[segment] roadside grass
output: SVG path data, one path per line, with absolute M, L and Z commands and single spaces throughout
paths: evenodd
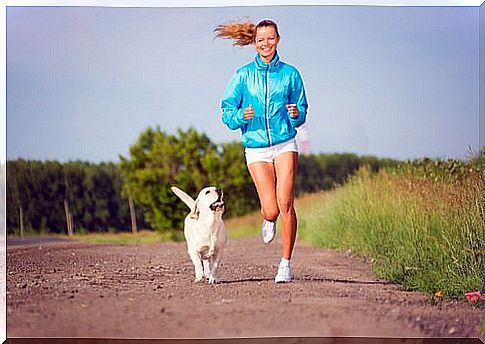
M 81 231 L 71 236 L 65 234 L 61 234 L 38 232 L 26 230 L 24 234 L 27 237 L 41 236 L 68 239 L 91 244 L 117 244 L 124 245 L 147 244 L 153 244 L 165 242 L 179 242 L 184 241 L 183 228 L 172 233 L 166 232 L 161 232 L 153 230 L 141 230 L 136 233 L 128 232 L 116 232 L 112 231 L 102 232 L 90 232 Z M 256 211 L 241 217 L 224 220 L 228 235 L 229 240 L 244 237 L 258 235 L 260 230 L 261 218 L 259 211 Z M 15 235 L 10 235 L 9 238 L 20 238 L 19 234 Z
M 261 236 L 261 225 L 263 219 L 259 209 L 241 217 L 226 219 L 224 221 L 228 234 L 229 240 L 245 237 L 254 236 Z M 295 199 L 295 207 L 299 215 L 300 213 L 299 209 L 305 209 L 316 202 L 320 203 L 327 201 L 328 195 L 331 191 L 323 192 L 308 194 L 304 194 Z M 277 229 L 278 233 L 281 233 L 281 220 L 277 224 Z M 299 216 L 298 216 L 298 222 L 306 221 Z
M 178 230 L 173 233 L 160 232 L 152 230 L 142 230 L 135 234 L 130 232 L 122 232 L 112 233 L 108 232 L 98 233 L 75 234 L 72 239 L 86 243 L 99 244 L 118 244 L 122 245 L 143 244 L 153 244 L 174 241 L 179 242 L 184 241 L 183 229 Z M 259 234 L 261 218 L 260 212 L 253 212 L 244 216 L 225 220 L 224 221 L 227 231 L 229 240 L 245 237 L 252 236 Z M 61 237 L 68 237 L 64 235 Z
M 119 244 L 123 245 L 138 244 L 153 244 L 172 241 L 179 242 L 184 241 L 183 229 L 181 228 L 173 233 L 164 232 L 160 232 L 153 230 L 142 230 L 135 234 L 131 232 L 117 232 L 83 233 L 75 234 L 72 239 L 86 243 L 101 244 Z M 261 217 L 259 211 L 248 214 L 244 216 L 224 220 L 229 240 L 244 237 L 253 236 L 258 234 L 260 229 Z M 62 235 L 65 239 L 68 236 Z
M 228 239 L 230 240 L 245 237 L 254 236 L 259 234 L 262 219 L 261 215 L 259 211 L 255 211 L 246 215 L 236 218 L 224 219 L 225 226 L 228 234 Z
M 72 239 L 86 243 L 97 244 L 118 244 L 122 245 L 143 244 L 154 244 L 162 242 L 175 241 L 181 241 L 180 233 L 175 233 L 175 238 L 173 234 L 167 233 L 161 233 L 156 231 L 146 230 L 142 230 L 135 233 L 128 232 L 114 233 L 99 233 L 75 234 Z
M 374 271 L 378 277 L 390 280 L 409 290 L 418 290 L 432 293 L 440 290 L 445 297 L 463 297 L 464 293 L 471 290 L 480 290 L 484 276 L 481 269 L 484 225 L 483 220 L 483 210 L 480 195 L 480 171 L 470 168 L 470 172 L 458 178 L 430 178 L 404 169 L 392 172 L 381 171 L 373 175 L 366 169 L 362 169 L 344 185 L 329 193 L 323 194 L 313 202 L 309 202 L 299 213 L 299 237 L 305 241 L 315 245 L 341 249 L 348 249 L 371 257 Z

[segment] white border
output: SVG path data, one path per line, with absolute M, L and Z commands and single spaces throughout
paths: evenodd
M 248 1 L 234 0 L 141 0 L 137 1 L 133 0 L 121 0 L 117 1 L 111 0 L 74 0 L 70 1 L 64 0 L 6 0 L 4 6 L 96 6 L 101 7 L 105 6 L 110 7 L 211 7 L 248 6 L 298 5 L 334 5 L 357 6 L 459 6 L 480 6 L 485 0 L 379 0 L 371 1 L 361 0 L 306 0 L 302 1 L 294 0 L 250 0 Z
M 0 304 L 0 342 L 5 342 L 7 334 L 6 321 L 7 306 L 6 305 L 6 275 L 7 271 L 6 223 L 6 7 L 2 4 L 0 8 L 0 64 L 3 68 L 0 72 L 0 155 L 0 167 L 3 173 L 0 182 L 0 186 L 3 190 L 3 199 L 0 200 L 0 216 L 3 216 L 4 227 L 0 227 L 0 301 L 2 301 Z
M 5 51 L 0 52 L 0 65 L 5 66 L 0 73 L 0 142 L 3 142 L 3 147 L 0 143 L 0 168 L 4 169 L 5 180 L 0 185 L 4 190 L 3 209 L 3 215 L 6 223 L 6 6 L 85 6 L 108 7 L 215 7 L 248 6 L 301 5 L 333 5 L 356 6 L 412 6 L 427 7 L 434 6 L 441 7 L 445 6 L 458 7 L 480 7 L 485 0 L 407 0 L 403 1 L 381 0 L 374 1 L 356 0 L 349 1 L 311 0 L 302 1 L 288 0 L 252 0 L 243 2 L 239 0 L 141 0 L 123 0 L 117 1 L 107 0 L 8 0 L 0 5 L 0 47 L 5 47 Z M 0 306 L 0 343 L 6 341 L 6 274 L 7 268 L 6 263 L 6 228 L 0 228 L 0 273 L 0 298 L 3 302 Z

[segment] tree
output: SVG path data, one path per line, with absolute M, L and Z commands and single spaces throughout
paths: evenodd
M 106 163 L 94 164 L 78 161 L 62 164 L 55 161 L 29 161 L 21 159 L 7 162 L 7 217 L 6 221 L 8 234 L 12 234 L 27 230 L 72 234 L 74 230 L 103 231 L 110 229 L 129 230 L 130 224 L 130 217 L 128 200 L 121 195 L 122 181 L 118 165 L 113 163 Z M 143 216 L 143 207 L 136 208 L 138 220 L 141 226 L 147 226 Z
M 155 129 L 149 128 L 142 132 L 137 143 L 130 147 L 130 159 L 120 156 L 120 166 L 123 179 L 123 192 L 125 196 L 131 197 L 146 208 L 146 219 L 156 230 L 169 231 L 181 228 L 183 220 L 187 212 L 186 206 L 176 198 L 170 189 L 171 185 L 176 185 L 195 198 L 202 187 L 217 182 L 217 173 L 215 169 L 218 160 L 217 147 L 210 141 L 206 135 L 197 133 L 192 127 L 186 131 L 178 130 L 176 135 L 168 135 L 156 127 Z

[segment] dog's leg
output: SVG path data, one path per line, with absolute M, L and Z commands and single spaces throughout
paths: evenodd
M 211 244 L 208 252 L 206 256 L 207 257 L 212 257 L 214 255 L 216 243 L 217 238 L 215 234 L 211 235 Z
M 203 261 L 204 277 L 208 279 L 209 279 L 210 275 L 210 259 L 204 259 Z
M 195 269 L 195 278 L 194 282 L 199 282 L 203 280 L 204 274 L 202 262 L 198 253 L 194 252 L 189 252 L 189 255 L 194 265 Z
M 222 253 L 219 249 L 219 251 L 216 251 L 214 255 L 210 258 L 210 274 L 208 282 L 209 284 L 213 284 L 217 283 L 218 279 L 217 278 L 217 271 L 222 258 Z

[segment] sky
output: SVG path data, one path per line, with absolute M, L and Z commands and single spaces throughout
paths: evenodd
M 231 41 L 214 38 L 213 30 L 218 24 L 245 17 L 255 22 L 269 17 L 278 23 L 281 40 L 278 50 L 281 59 L 297 67 L 302 74 L 309 104 L 307 125 L 312 153 L 351 153 L 396 159 L 435 158 L 465 158 L 469 152 L 467 146 L 477 152 L 479 145 L 479 7 L 322 6 L 301 6 L 189 7 L 182 8 L 146 7 L 6 7 L 6 107 L 7 159 L 80 160 L 95 162 L 119 160 L 119 155 L 129 157 L 129 148 L 146 128 L 158 126 L 168 134 L 191 127 L 206 134 L 216 144 L 240 139 L 240 133 L 226 128 L 221 120 L 220 102 L 228 81 L 237 68 L 251 61 L 256 53 L 254 47 L 234 48 Z

